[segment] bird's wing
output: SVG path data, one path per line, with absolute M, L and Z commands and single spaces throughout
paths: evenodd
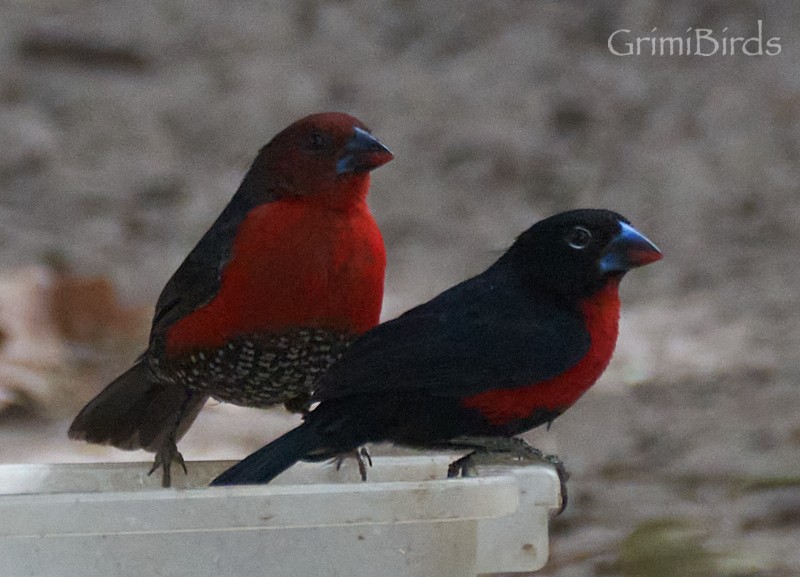
M 466 281 L 396 319 L 376 327 L 354 342 L 339 361 L 322 377 L 313 400 L 318 401 L 364 393 L 424 390 L 438 396 L 468 396 L 489 390 L 525 386 L 554 377 L 576 364 L 590 348 L 590 338 L 579 314 L 536 299 L 501 276 L 493 275 L 488 272 Z
M 251 209 L 257 204 L 262 204 L 275 200 L 269 192 L 264 193 L 263 176 L 258 174 L 251 168 L 234 196 L 215 222 L 185 259 L 166 284 L 160 295 L 156 305 L 152 329 L 153 339 L 163 335 L 175 322 L 211 301 L 219 290 L 222 271 L 230 258 L 232 248 L 237 231 Z

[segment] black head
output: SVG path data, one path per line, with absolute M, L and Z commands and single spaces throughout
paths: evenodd
M 662 255 L 655 245 L 630 225 L 626 218 L 612 211 L 595 209 L 583 209 L 561 213 L 538 222 L 518 237 L 517 241 L 498 262 L 515 267 L 526 285 L 543 294 L 549 294 L 570 301 L 576 301 L 593 295 L 611 280 L 620 278 L 629 270 L 661 259 Z

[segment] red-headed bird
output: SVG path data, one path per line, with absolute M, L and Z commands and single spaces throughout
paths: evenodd
M 170 279 L 157 301 L 148 349 L 129 370 L 112 382 L 79 413 L 68 432 L 71 438 L 112 445 L 122 449 L 144 449 L 157 453 L 153 469 L 163 467 L 162 485 L 170 486 L 170 466 L 174 460 L 186 468 L 175 444 L 189 428 L 209 396 L 235 404 L 262 407 L 285 403 L 296 408 L 303 407 L 318 376 L 332 364 L 353 339 L 378 323 L 382 302 L 386 254 L 382 237 L 366 203 L 371 171 L 394 158 L 357 118 L 337 112 L 306 116 L 279 133 L 260 151 L 229 204 Z
M 324 460 L 348 453 L 369 442 L 391 442 L 413 448 L 515 450 L 521 441 L 511 437 L 552 421 L 573 404 L 600 377 L 610 360 L 617 340 L 619 312 L 618 284 L 628 270 L 659 260 L 662 253 L 621 215 L 605 210 L 575 210 L 545 219 L 524 232 L 504 255 L 485 272 L 454 287 L 396 319 L 377 326 L 355 341 L 320 381 L 311 400 L 320 404 L 305 417 L 304 423 L 224 472 L 211 484 L 222 485 L 267 482 L 299 460 Z

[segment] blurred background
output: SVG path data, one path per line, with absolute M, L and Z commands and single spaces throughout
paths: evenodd
M 374 173 L 370 203 L 388 244 L 386 319 L 486 267 L 519 233 L 539 218 L 574 207 L 606 207 L 624 214 L 663 249 L 665 260 L 630 275 L 623 284 L 623 316 L 617 356 L 602 380 L 548 432 L 534 431 L 529 440 L 563 457 L 572 473 L 570 508 L 553 523 L 551 557 L 544 576 L 800 575 L 800 321 L 800 41 L 800 6 L 780 1 L 508 2 L 384 0 L 306 0 L 290 3 L 188 1 L 0 0 L 0 462 L 60 462 L 125 459 L 150 461 L 152 456 L 69 442 L 66 427 L 79 408 L 131 362 L 146 344 L 152 307 L 164 283 L 228 201 L 258 149 L 278 131 L 307 112 L 343 110 L 360 117 L 394 152 L 397 159 Z M 294 425 L 294 417 L 210 403 L 180 446 L 187 459 L 238 458 Z M 756 36 L 761 19 L 763 40 L 779 37 L 779 55 L 615 56 L 607 41 L 615 30 L 628 29 L 631 36 L 686 36 L 689 28 L 711 28 L 716 36 Z

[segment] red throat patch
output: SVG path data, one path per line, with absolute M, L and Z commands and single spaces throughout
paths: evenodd
M 562 412 L 576 402 L 600 377 L 610 362 L 617 341 L 620 304 L 618 289 L 619 280 L 612 280 L 604 288 L 580 305 L 591 340 L 590 348 L 580 361 L 562 374 L 548 380 L 517 388 L 492 390 L 465 398 L 462 402 L 463 407 L 478 409 L 492 425 L 501 425 L 529 417 L 539 408 L 551 412 Z

